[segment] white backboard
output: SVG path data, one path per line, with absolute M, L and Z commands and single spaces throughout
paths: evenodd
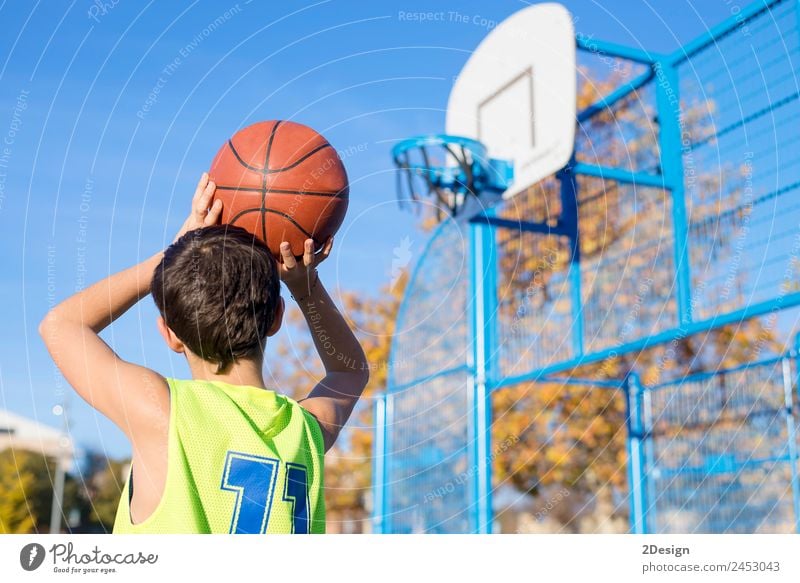
M 572 155 L 576 117 L 576 86 L 575 35 L 571 14 L 561 4 L 545 3 L 530 6 L 514 14 L 494 28 L 472 54 L 457 79 L 449 98 L 445 133 L 478 139 L 486 145 L 490 157 L 512 160 L 514 164 L 514 184 L 503 196 L 509 198 L 565 166 Z

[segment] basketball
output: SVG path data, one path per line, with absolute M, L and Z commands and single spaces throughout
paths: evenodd
M 323 136 L 311 128 L 295 122 L 275 120 L 256 123 L 239 131 L 220 148 L 211 165 L 208 176 L 216 185 L 215 197 L 223 201 L 222 223 L 243 227 L 264 241 L 275 257 L 280 257 L 279 246 L 282 241 L 290 242 L 293 255 L 302 256 L 305 239 L 312 238 L 317 252 L 340 226 L 347 210 L 349 193 L 348 180 L 344 166 L 336 151 Z

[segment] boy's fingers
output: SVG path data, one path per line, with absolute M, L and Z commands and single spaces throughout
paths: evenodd
M 333 245 L 333 237 L 331 236 L 326 242 L 321 252 L 317 257 L 317 263 L 320 263 L 326 259 L 327 259 L 331 252 Z
M 208 213 L 204 219 L 204 226 L 209 226 L 217 224 L 219 220 L 223 206 L 222 199 L 217 199 L 212 204 Z
M 304 265 L 307 267 L 312 265 L 314 260 L 314 253 L 313 251 L 314 243 L 312 239 L 306 239 L 304 242 L 304 253 L 303 257 Z
M 282 242 L 280 246 L 280 250 L 281 256 L 283 260 L 284 266 L 288 269 L 293 269 L 297 264 L 295 257 L 292 255 L 290 243 L 286 242 Z
M 214 195 L 216 186 L 214 182 L 208 181 L 195 205 L 194 211 L 199 215 L 204 215 L 209 209 L 213 195 Z
M 198 182 L 195 193 L 193 197 L 193 203 L 199 199 L 203 193 L 208 183 L 209 177 L 208 173 L 204 172 L 201 176 Z

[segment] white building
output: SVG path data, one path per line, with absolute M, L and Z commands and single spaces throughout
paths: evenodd
M 10 412 L 0 408 L 0 451 L 10 448 L 17 450 L 26 450 L 41 453 L 57 461 L 65 471 L 71 471 L 74 462 L 75 448 L 72 441 L 68 435 L 52 427 Z

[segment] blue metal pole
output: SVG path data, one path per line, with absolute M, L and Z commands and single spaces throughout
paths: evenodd
M 682 137 L 682 124 L 680 106 L 679 79 L 676 68 L 669 61 L 661 60 L 653 65 L 656 76 L 657 107 L 659 124 L 659 141 L 662 173 L 667 188 L 671 189 L 673 232 L 673 251 L 679 321 L 681 328 L 693 321 L 691 299 L 691 276 L 690 272 L 688 223 L 685 198 Z
M 576 47 L 580 50 L 597 55 L 603 56 L 604 55 L 646 64 L 650 64 L 657 60 L 665 57 L 665 55 L 645 50 L 601 40 L 591 38 L 584 35 L 578 34 L 576 37 Z
M 634 172 L 620 168 L 609 167 L 584 163 L 577 163 L 572 166 L 572 170 L 574 174 L 591 176 L 623 183 L 660 188 L 671 187 L 666 183 L 664 175 L 651 174 L 642 172 Z
M 624 382 L 620 380 L 614 380 L 606 381 L 598 379 L 577 377 L 571 375 L 567 377 L 544 377 L 537 380 L 536 382 L 549 383 L 560 383 L 565 385 L 584 386 L 589 386 L 609 390 L 619 390 L 623 387 Z
M 491 387 L 500 375 L 498 359 L 499 353 L 499 329 L 498 314 L 499 308 L 498 293 L 499 279 L 498 252 L 496 240 L 496 230 L 491 224 L 483 227 L 482 236 L 483 284 L 483 310 L 484 348 L 484 372 L 487 386 Z M 487 214 L 494 217 L 496 209 L 487 209 Z M 491 425 L 491 415 L 487 422 Z
M 747 304 L 744 308 L 699 321 L 694 321 L 687 325 L 674 328 L 624 344 L 589 353 L 580 358 L 572 358 L 521 374 L 505 377 L 492 388 L 497 389 L 525 382 L 537 381 L 547 376 L 571 370 L 579 366 L 601 361 L 607 358 L 633 352 L 639 352 L 648 348 L 701 332 L 717 329 L 723 326 L 774 312 L 780 309 L 786 309 L 800 305 L 800 292 L 794 292 L 779 298 L 774 298 L 761 302 Z
M 657 527 L 657 494 L 655 485 L 652 480 L 656 461 L 652 431 L 653 427 L 652 387 L 642 387 L 641 414 L 644 446 L 643 450 L 642 475 L 642 481 L 645 486 L 643 499 L 647 502 L 644 507 L 645 525 L 646 533 L 654 532 Z
M 692 57 L 710 45 L 718 42 L 726 35 L 734 31 L 762 13 L 784 0 L 758 0 L 744 7 L 737 13 L 712 28 L 708 29 L 706 33 L 685 45 L 666 58 L 671 64 L 676 65 Z
M 572 319 L 571 333 L 573 358 L 580 358 L 584 352 L 583 306 L 581 284 L 581 263 L 578 206 L 578 187 L 575 169 L 579 165 L 575 163 L 574 152 L 570 164 L 558 174 L 562 211 L 561 223 L 570 240 L 571 257 L 567 276 L 570 282 L 570 295 Z
M 378 395 L 375 400 L 374 409 L 373 461 L 372 468 L 372 493 L 373 497 L 372 520 L 372 532 L 378 534 L 384 534 L 383 521 L 386 514 L 385 507 L 385 468 L 386 452 L 385 447 L 386 425 L 385 421 L 386 405 L 386 395 Z
M 798 393 L 800 397 L 800 365 L 797 364 L 800 353 L 800 333 L 795 338 L 794 348 L 790 357 L 783 360 L 784 382 L 784 388 L 786 412 L 788 450 L 790 461 L 794 512 L 795 516 L 795 532 L 800 534 L 800 476 L 798 475 L 800 460 L 798 456 L 797 423 L 793 413 L 793 381 L 797 379 Z M 797 368 L 797 377 L 793 379 L 791 373 L 791 362 L 790 358 L 794 358 Z
M 384 403 L 384 437 L 383 448 L 384 452 L 383 477 L 381 507 L 381 533 L 393 533 L 392 516 L 392 487 L 391 464 L 397 461 L 396 457 L 393 454 L 393 435 L 396 430 L 394 423 L 394 393 L 386 393 Z
M 498 351 L 498 300 L 497 296 L 498 282 L 498 263 L 495 228 L 486 225 L 482 229 L 482 260 L 483 270 L 482 285 L 483 309 L 484 369 L 483 373 L 484 379 L 479 402 L 483 409 L 478 411 L 480 417 L 481 439 L 484 457 L 481 457 L 483 505 L 481 509 L 481 517 L 483 525 L 482 533 L 493 533 L 492 485 L 492 461 L 491 448 L 492 404 L 491 387 L 499 376 Z M 495 215 L 495 209 L 489 209 L 488 214 Z
M 491 493 L 491 392 L 488 385 L 495 377 L 496 348 L 497 272 L 494 230 L 490 225 L 471 224 L 469 228 L 471 243 L 471 268 L 470 279 L 473 302 L 472 317 L 474 368 L 471 409 L 472 413 L 472 467 L 476 468 L 473 487 L 474 497 L 471 504 L 474 510 L 471 531 L 483 534 L 491 533 L 493 517 Z M 487 214 L 494 212 L 488 209 Z
M 518 231 L 536 233 L 548 235 L 565 235 L 567 234 L 561 225 L 550 225 L 547 223 L 535 223 L 527 221 L 499 218 L 489 213 L 481 213 L 471 218 L 470 217 L 469 222 L 483 224 L 492 226 L 496 228 L 501 228 Z
M 628 471 L 631 531 L 635 534 L 644 534 L 648 532 L 646 516 L 646 481 L 643 442 L 645 438 L 642 417 L 642 389 L 639 377 L 636 373 L 631 373 L 628 377 L 625 386 L 627 401 L 627 429 Z

